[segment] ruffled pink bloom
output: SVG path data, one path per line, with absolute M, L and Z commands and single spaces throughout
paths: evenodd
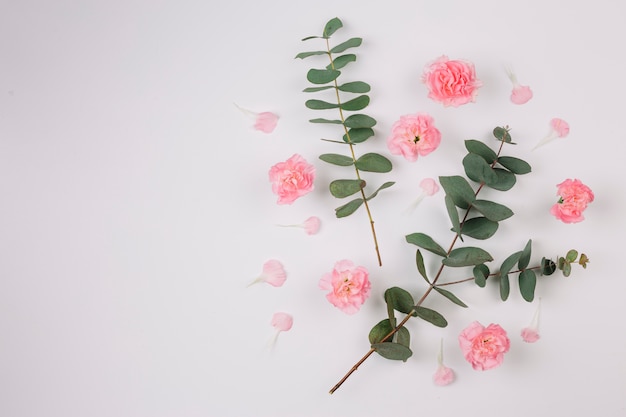
M 236 104 L 234 105 L 245 114 L 250 117 L 254 119 L 254 123 L 253 127 L 257 130 L 261 131 L 265 133 L 270 133 L 274 130 L 277 125 L 278 120 L 279 116 L 274 113 L 270 112 L 262 112 L 258 113 L 241 107 Z
M 266 283 L 275 287 L 279 287 L 283 285 L 286 280 L 287 275 L 283 266 L 280 261 L 272 259 L 264 263 L 262 273 L 255 280 L 251 282 L 248 286 L 258 283 Z
M 527 327 L 523 328 L 521 332 L 521 336 L 524 342 L 530 343 L 534 343 L 540 339 L 539 328 L 539 324 L 540 304 L 541 300 L 540 299 L 538 305 L 531 322 Z
M 319 218 L 315 216 L 308 217 L 302 224 L 296 224 L 278 225 L 284 227 L 296 227 L 304 229 L 305 233 L 308 235 L 313 235 L 318 232 L 320 228 L 321 222 Z
M 485 328 L 480 322 L 475 321 L 462 331 L 459 337 L 459 344 L 465 358 L 472 366 L 476 370 L 486 370 L 494 368 L 500 365 L 504 358 L 504 353 L 508 352 L 510 346 L 510 342 L 504 329 L 496 324 L 491 324 Z
M 438 367 L 436 371 L 433 376 L 433 381 L 436 385 L 440 386 L 444 386 L 449 384 L 453 382 L 455 378 L 455 374 L 452 369 L 444 365 L 443 360 L 443 341 L 441 341 L 440 347 L 440 351 L 438 355 Z
M 509 69 L 507 69 L 507 74 L 513 85 L 513 87 L 510 98 L 511 102 L 519 105 L 524 104 L 530 100 L 533 96 L 532 90 L 528 86 L 524 86 L 519 83 L 515 74 Z
M 307 162 L 300 154 L 295 154 L 284 162 L 280 162 L 271 167 L 269 174 L 269 179 L 272 184 L 272 191 L 279 196 L 276 204 L 291 204 L 298 198 L 312 191 L 314 187 L 315 167 Z
M 558 118 L 553 118 L 550 122 L 550 129 L 548 134 L 539 142 L 534 146 L 533 150 L 551 141 L 556 138 L 564 138 L 569 134 L 570 130 L 569 124 L 565 120 Z
M 422 82 L 428 87 L 429 91 L 428 97 L 435 101 L 440 102 L 445 106 L 452 106 L 456 107 L 470 102 L 474 102 L 479 88 L 483 85 L 476 77 L 475 69 L 472 63 L 462 60 L 450 60 L 444 55 L 426 66 L 425 70 L 422 76 Z
M 353 314 L 358 312 L 361 306 L 369 296 L 371 286 L 367 269 L 361 266 L 354 266 L 353 262 L 346 260 L 342 260 L 335 263 L 333 271 L 324 275 L 319 282 L 319 288 L 329 291 L 326 297 L 333 305 L 347 314 Z
M 434 120 L 429 114 L 418 113 L 413 115 L 405 115 L 393 124 L 391 134 L 387 140 L 388 148 L 393 155 L 401 155 L 410 162 L 416 161 L 419 155 L 424 156 L 434 151 L 439 145 L 441 141 L 441 133 L 434 125 Z
M 565 223 L 575 223 L 584 220 L 583 211 L 587 208 L 588 204 L 594 201 L 594 194 L 590 188 L 577 179 L 568 179 L 557 185 L 557 196 L 559 196 L 558 202 L 551 207 L 550 213 Z

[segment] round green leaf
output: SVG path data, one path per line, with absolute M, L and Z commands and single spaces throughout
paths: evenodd
M 369 96 L 365 95 L 361 95 L 340 105 L 341 109 L 348 111 L 356 111 L 361 110 L 368 106 L 370 100 Z
M 318 157 L 324 161 L 331 164 L 341 166 L 351 166 L 354 162 L 352 158 L 344 155 L 334 154 L 323 154 Z
M 531 172 L 531 166 L 526 162 L 518 158 L 506 156 L 498 157 L 498 163 L 506 168 L 515 174 L 522 175 L 526 174 Z
M 461 227 L 461 233 L 464 235 L 469 236 L 476 239 L 484 240 L 489 238 L 495 234 L 499 226 L 498 222 L 495 222 L 484 217 L 477 217 L 466 220 Z
M 355 180 L 351 180 L 340 179 L 331 182 L 329 186 L 330 191 L 333 196 L 337 198 L 344 198 L 348 196 L 352 195 L 360 191 L 365 185 L 365 181 L 356 179 Z
M 322 37 L 327 38 L 331 36 L 339 29 L 343 26 L 342 22 L 339 18 L 335 17 L 327 22 L 324 28 Z
M 313 99 L 305 101 L 305 107 L 315 110 L 333 109 L 339 107 L 338 105 L 320 100 L 314 99 Z
M 525 301 L 531 302 L 533 301 L 536 284 L 536 276 L 534 270 L 523 270 L 519 275 L 519 286 L 520 292 Z
M 347 143 L 352 143 L 354 144 L 363 142 L 374 135 L 373 129 L 369 128 L 353 128 L 348 131 L 348 134 L 343 136 L 343 140 Z M 349 140 L 347 139 L 349 135 Z
M 439 181 L 446 194 L 450 196 L 456 206 L 463 209 L 467 209 L 475 200 L 475 192 L 464 177 L 458 176 L 440 176 Z
M 497 175 L 489 164 L 485 160 L 482 156 L 472 153 L 468 153 L 462 161 L 466 175 L 474 181 L 481 183 L 492 183 L 497 181 L 498 179 Z
M 507 129 L 503 127 L 497 127 L 493 129 L 493 134 L 496 139 L 509 143 L 511 143 L 511 137 Z
M 335 213 L 337 218 L 341 218 L 346 217 L 352 214 L 363 204 L 364 200 L 361 198 L 357 198 L 335 209 Z
M 369 92 L 371 89 L 370 85 L 364 82 L 357 81 L 355 82 L 351 82 L 340 85 L 338 88 L 340 91 L 361 94 Z
M 550 259 L 543 257 L 541 261 L 541 271 L 542 275 L 547 275 L 545 276 L 551 275 L 556 271 L 557 267 L 555 263 Z
M 485 287 L 486 285 L 486 280 L 489 275 L 490 272 L 488 267 L 484 264 L 479 264 L 481 265 L 476 265 L 473 269 L 473 275 L 475 279 L 475 283 L 480 287 Z
M 370 344 L 374 344 L 379 343 L 388 335 L 392 332 L 394 327 L 390 323 L 389 319 L 384 319 L 375 325 L 370 331 L 368 337 Z
M 412 351 L 407 347 L 401 344 L 397 343 L 390 343 L 386 342 L 384 343 L 380 343 L 372 344 L 372 348 L 380 355 L 387 359 L 396 360 L 402 360 L 404 363 L 410 357 L 412 356 Z
M 413 298 L 410 293 L 403 289 L 398 287 L 393 287 L 386 290 L 384 294 L 384 298 L 387 304 L 391 305 L 394 310 L 407 314 L 411 313 L 415 315 L 413 311 L 415 303 Z
M 364 171 L 382 173 L 390 172 L 392 169 L 392 164 L 390 160 L 383 156 L 379 154 L 373 153 L 368 153 L 363 155 L 357 160 L 355 164 L 358 169 Z
M 488 164 L 492 164 L 497 158 L 497 154 L 488 146 L 484 143 L 480 141 L 476 140 L 465 140 L 465 146 L 468 151 L 472 153 L 477 154 L 484 158 L 484 159 Z
M 308 81 L 314 84 L 326 84 L 338 78 L 341 73 L 340 71 L 332 69 L 310 69 L 307 74 Z
M 352 54 L 345 54 L 347 55 L 342 55 L 334 59 L 333 60 L 332 64 L 330 64 L 325 68 L 329 69 L 333 69 L 337 70 L 342 68 L 344 67 L 351 62 L 357 61 L 356 60 L 356 55 Z
M 376 125 L 377 121 L 373 118 L 364 114 L 353 114 L 345 119 L 344 125 L 349 128 L 371 128 Z
M 496 175 L 496 180 L 492 182 L 487 182 L 486 185 L 496 190 L 501 191 L 507 191 L 513 187 L 516 183 L 516 179 L 515 175 L 511 172 L 501 168 L 494 168 L 493 170 Z
M 330 50 L 331 53 L 339 53 L 343 52 L 348 49 L 351 48 L 360 46 L 362 42 L 362 38 L 351 38 L 344 42 L 338 45 L 337 45 Z
M 514 214 L 512 210 L 505 206 L 501 204 L 490 201 L 484 200 L 475 200 L 473 203 L 473 208 L 474 208 L 481 213 L 488 219 L 492 221 L 497 222 L 504 220 L 510 217 Z
M 453 249 L 447 257 L 442 260 L 443 264 L 450 267 L 459 267 L 477 265 L 494 260 L 491 255 L 483 249 L 475 247 L 463 247 L 459 248 Z

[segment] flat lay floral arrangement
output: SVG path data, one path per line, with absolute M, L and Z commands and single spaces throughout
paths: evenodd
M 535 301 L 535 289 L 543 277 L 559 273 L 567 278 L 575 267 L 586 268 L 590 260 L 581 250 L 572 248 L 555 257 L 535 255 L 532 238 L 525 238 L 526 243 L 502 259 L 495 259 L 479 242 L 498 237 L 499 224 L 515 215 L 513 210 L 500 202 L 485 198 L 485 189 L 507 192 L 514 189 L 519 178 L 533 173 L 531 164 L 515 156 L 516 145 L 509 126 L 492 126 L 492 137 L 484 141 L 469 138 L 463 142 L 466 152 L 456 173 L 421 180 L 422 194 L 414 201 L 412 209 L 424 198 L 443 191 L 445 204 L 441 209 L 449 218 L 449 227 L 435 237 L 413 229 L 398 238 L 415 247 L 415 270 L 406 272 L 424 282 L 422 293 L 415 294 L 392 284 L 381 294 L 373 295 L 384 299 L 387 309 L 381 312 L 379 321 L 364 330 L 364 352 L 330 390 L 333 394 L 373 353 L 389 360 L 406 362 L 418 348 L 405 324 L 413 318 L 441 328 L 447 327 L 446 312 L 427 307 L 430 297 L 443 297 L 450 302 L 450 308 L 467 308 L 466 304 L 453 292 L 455 285 L 496 286 L 502 301 L 508 300 L 514 288 L 526 302 Z M 361 214 L 364 226 L 372 232 L 370 246 L 361 241 L 363 256 L 374 256 L 379 267 L 383 264 L 376 229 L 384 226 L 386 220 L 377 218 L 369 203 L 375 198 L 383 200 L 396 184 L 383 178 L 393 170 L 393 157 L 400 164 L 417 164 L 423 158 L 434 158 L 443 137 L 433 116 L 423 112 L 395 116 L 390 130 L 383 141 L 376 137 L 376 119 L 365 112 L 370 103 L 370 86 L 367 82 L 349 79 L 349 70 L 358 59 L 354 52 L 363 42 L 358 36 L 335 42 L 335 34 L 344 26 L 339 18 L 327 21 L 320 34 L 302 39 L 307 48 L 295 58 L 314 64 L 306 71 L 305 110 L 317 116 L 308 120 L 314 125 L 336 125 L 337 137 L 321 139 L 319 161 L 315 164 L 296 154 L 269 167 L 269 192 L 273 192 L 279 205 L 291 204 L 306 196 L 318 185 L 326 188 L 339 203 L 333 208 L 337 218 Z M 425 62 L 423 70 L 415 70 L 424 87 L 425 95 L 446 109 L 477 103 L 483 84 L 473 62 L 441 55 Z M 539 306 L 534 316 L 515 338 L 498 324 L 470 321 L 462 332 L 455 336 L 457 347 L 474 370 L 485 371 L 501 365 L 513 342 L 536 343 L 539 339 Z M 369 271 L 353 260 L 340 258 L 319 279 L 320 296 L 325 296 L 331 307 L 349 315 L 355 315 L 373 294 Z M 585 211 L 596 196 L 581 179 L 565 177 L 555 185 L 555 198 L 546 214 L 556 221 L 573 224 L 583 221 Z M 281 287 L 288 278 L 281 261 L 272 258 L 265 263 L 259 276 L 250 283 Z M 522 106 L 534 97 L 531 88 L 520 83 L 513 71 L 505 70 L 512 87 L 506 93 L 513 105 Z M 549 119 L 547 135 L 537 142 L 534 149 L 567 136 L 570 129 L 566 120 L 554 117 Z M 455 381 L 455 371 L 444 365 L 442 340 L 438 361 L 431 376 L 435 384 L 443 386 Z M 280 119 L 271 112 L 256 113 L 240 109 L 254 119 L 254 128 L 270 135 Z M 268 323 L 275 328 L 274 344 L 279 333 L 290 331 L 295 320 L 288 312 L 277 312 Z M 326 184 L 315 184 L 317 170 L 330 165 L 341 168 L 346 174 Z M 300 227 L 309 236 L 318 233 L 321 227 L 319 217 L 313 216 L 298 224 L 279 225 L 285 227 Z M 375 140 L 384 151 L 362 153 L 360 143 Z M 467 271 L 467 278 L 451 280 L 445 276 L 450 268 Z M 432 258 L 438 261 L 434 271 L 427 268 Z

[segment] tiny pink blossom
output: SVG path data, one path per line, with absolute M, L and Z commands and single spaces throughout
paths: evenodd
M 440 350 L 438 356 L 438 367 L 436 371 L 433 376 L 433 381 L 436 385 L 440 386 L 444 386 L 449 384 L 453 382 L 455 378 L 455 374 L 452 369 L 444 365 L 443 360 L 443 339 L 440 344 Z
M 295 227 L 304 229 L 305 233 L 308 235 L 313 235 L 318 232 L 320 228 L 321 222 L 319 218 L 315 216 L 308 217 L 303 223 L 299 224 L 294 224 L 278 225 L 284 227 Z
M 583 211 L 587 208 L 588 204 L 594 201 L 595 196 L 590 188 L 577 179 L 568 179 L 557 185 L 557 195 L 560 199 L 551 208 L 550 213 L 565 223 L 576 223 L 584 220 Z
M 261 131 L 265 133 L 271 133 L 275 129 L 279 117 L 275 114 L 270 112 L 263 112 L 256 115 L 256 120 L 254 126 L 255 129 Z
M 329 302 L 347 314 L 353 314 L 359 311 L 361 306 L 369 296 L 371 286 L 367 269 L 361 266 L 355 266 L 350 260 L 340 260 L 334 266 L 332 272 L 323 275 L 319 282 L 319 288 L 329 291 L 326 296 Z
M 262 112 L 258 113 L 241 107 L 236 104 L 235 105 L 238 109 L 248 116 L 254 119 L 254 123 L 253 127 L 257 130 L 261 131 L 265 133 L 271 133 L 275 128 L 278 122 L 279 116 L 274 113 L 270 112 Z
M 391 134 L 387 140 L 388 148 L 393 155 L 401 155 L 409 161 L 413 162 L 417 160 L 418 155 L 425 156 L 437 149 L 441 141 L 441 133 L 434 125 L 434 120 L 430 115 L 422 113 L 418 113 L 413 115 L 405 115 L 393 124 Z
M 510 341 L 507 336 L 506 331 L 500 326 L 496 324 L 491 324 L 485 328 L 480 322 L 475 321 L 463 330 L 459 336 L 459 341 L 460 347 L 465 358 L 472 366 L 476 370 L 486 370 L 494 368 L 500 365 L 504 358 L 504 353 L 508 352 L 510 345 Z
M 275 287 L 279 287 L 283 285 L 286 280 L 287 276 L 284 268 L 280 261 L 273 259 L 264 263 L 263 268 L 261 275 L 251 282 L 248 286 L 258 283 L 266 283 Z
M 507 69 L 507 74 L 513 85 L 513 87 L 510 98 L 511 102 L 519 105 L 524 104 L 530 100 L 533 96 L 532 90 L 528 86 L 524 86 L 519 83 L 515 74 L 509 69 Z
M 270 324 L 278 331 L 288 331 L 292 328 L 293 322 L 293 318 L 290 314 L 282 312 L 276 312 L 273 316 Z
M 532 319 L 531 323 L 527 327 L 523 328 L 521 332 L 521 336 L 524 342 L 530 343 L 534 343 L 540 339 L 539 328 L 539 319 L 541 303 L 541 299 L 539 299 L 538 305 Z
M 269 172 L 269 179 L 272 184 L 272 191 L 279 196 L 276 204 L 290 204 L 300 197 L 312 191 L 314 187 L 315 167 L 307 162 L 300 154 L 295 154 L 284 162 L 278 163 L 272 166 Z
M 550 129 L 548 134 L 539 142 L 534 146 L 533 150 L 551 141 L 556 138 L 564 138 L 569 134 L 570 130 L 569 124 L 565 120 L 558 118 L 553 118 L 550 122 Z
M 474 102 L 479 88 L 483 85 L 476 77 L 474 65 L 470 62 L 462 60 L 451 60 L 444 55 L 427 65 L 422 76 L 422 82 L 428 87 L 429 91 L 428 97 L 447 106 L 452 106 L 456 107 L 470 102 Z

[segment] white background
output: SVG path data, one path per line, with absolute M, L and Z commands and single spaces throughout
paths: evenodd
M 626 343 L 622 236 L 625 232 L 623 175 L 625 39 L 621 1 L 523 1 L 326 1 L 70 1 L 0 1 L 0 416 L 371 416 L 391 413 L 417 415 L 591 415 L 614 417 L 626 414 Z M 404 211 L 418 194 L 421 178 L 462 174 L 463 139 L 488 140 L 493 126 L 510 124 L 516 145 L 504 151 L 528 161 L 534 168 L 509 193 L 487 192 L 484 196 L 506 204 L 516 212 L 490 241 L 474 242 L 490 250 L 498 262 L 533 238 L 535 260 L 564 254 L 570 247 L 586 252 L 592 260 L 587 269 L 576 268 L 568 279 L 559 274 L 539 280 L 537 296 L 542 298 L 541 339 L 535 344 L 523 344 L 518 332 L 530 322 L 538 303 L 524 303 L 513 280 L 510 300 L 502 304 L 493 284 L 482 290 L 472 283 L 450 288 L 470 306 L 464 310 L 433 294 L 424 304 L 443 313 L 451 324 L 443 330 L 417 320 L 409 321 L 414 356 L 405 364 L 372 357 L 332 396 L 327 392 L 368 349 L 367 332 L 385 314 L 382 292 L 398 284 L 418 296 L 425 290 L 414 265 L 415 247 L 404 242 L 404 235 L 422 230 L 447 246 L 452 239 L 441 193 L 424 200 L 410 215 Z M 335 126 L 312 125 L 307 119 L 324 115 L 304 108 L 307 69 L 326 65 L 318 59 L 295 60 L 296 53 L 318 47 L 299 39 L 320 34 L 325 22 L 337 15 L 345 25 L 333 38 L 364 37 L 357 61 L 344 69 L 344 81 L 364 80 L 373 86 L 367 113 L 377 118 L 376 137 L 356 149 L 384 153 L 395 163 L 392 173 L 366 175 L 373 187 L 391 179 L 398 183 L 371 202 L 384 264 L 377 267 L 365 211 L 337 220 L 332 209 L 341 204 L 327 193 L 327 182 L 352 173 L 321 163 L 318 154 L 342 151 L 319 138 L 339 138 Z M 419 78 L 425 64 L 441 55 L 473 61 L 482 84 L 476 103 L 448 109 L 428 99 Z M 431 113 L 443 137 L 440 149 L 412 164 L 387 152 L 384 139 L 398 116 L 419 111 Z M 340 259 L 349 259 L 369 269 L 373 294 L 358 314 L 349 317 L 329 304 L 316 283 Z M 501 367 L 485 372 L 474 372 L 458 350 L 457 334 L 473 320 L 498 323 L 508 330 L 512 345 Z M 317 166 L 316 190 L 288 206 L 278 206 L 267 177 L 269 167 L 297 152 Z M 549 214 L 558 182 L 577 177 L 593 189 L 596 197 L 580 224 L 563 224 Z M 289 278 L 282 288 L 258 285 L 247 288 L 269 258 L 281 260 Z M 512 65 L 521 83 L 530 85 L 536 96 L 520 107 L 508 101 L 511 85 L 502 67 Z M 269 135 L 253 130 L 252 121 L 233 104 L 255 111 L 273 111 L 280 115 L 278 127 Z M 445 363 L 456 371 L 457 381 L 444 388 L 432 384 L 440 338 L 444 340 Z M 570 122 L 571 134 L 532 152 L 554 116 Z M 266 345 L 274 333 L 268 321 L 276 310 L 294 315 L 294 329 L 279 336 L 273 350 Z M 323 220 L 318 236 L 275 225 L 298 223 L 314 214 Z M 438 260 L 426 255 L 429 272 Z M 448 279 L 468 275 L 452 270 Z

